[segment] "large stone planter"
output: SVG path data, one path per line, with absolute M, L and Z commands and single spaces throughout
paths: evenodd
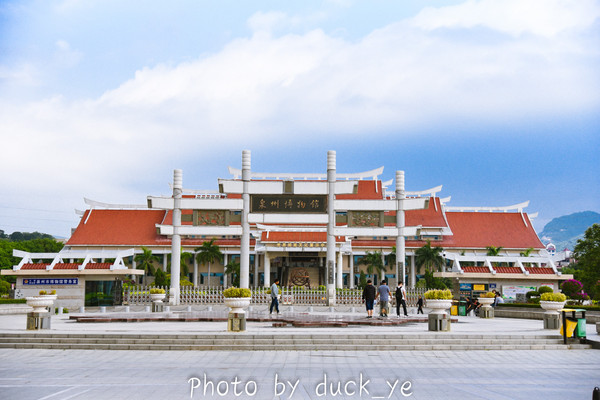
M 540 301 L 540 305 L 542 309 L 546 310 L 545 314 L 550 314 L 554 315 L 555 314 L 559 315 L 558 311 L 564 308 L 566 301 L 562 302 L 548 301 Z
M 478 300 L 482 307 L 491 307 L 495 300 L 495 298 L 481 297 L 479 297 Z
M 151 301 L 154 302 L 162 302 L 164 299 L 166 295 L 165 293 L 151 293 L 150 296 Z
M 452 305 L 452 299 L 445 300 L 443 299 L 426 299 L 426 306 L 433 310 L 429 313 L 432 314 L 446 314 L 446 310 L 450 309 Z
M 42 295 L 38 296 L 26 297 L 26 305 L 33 307 L 33 313 L 40 313 L 47 312 L 49 307 L 53 306 L 54 300 L 58 297 L 55 295 Z
M 228 331 L 238 332 L 246 330 L 246 317 L 245 312 L 243 308 L 248 307 L 251 301 L 251 296 L 246 298 L 224 298 L 224 304 L 231 308 L 231 309 L 228 315 Z
M 224 298 L 224 304 L 231 308 L 231 313 L 244 314 L 246 312 L 242 309 L 250 305 L 251 297 L 247 297 L 249 298 Z

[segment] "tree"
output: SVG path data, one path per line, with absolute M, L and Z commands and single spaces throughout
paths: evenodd
M 153 263 L 159 261 L 159 258 L 155 255 L 153 255 L 151 250 L 143 246 L 142 247 L 142 253 L 135 255 L 134 260 L 136 263 L 136 269 L 140 269 L 145 271 L 145 274 L 152 275 L 154 274 L 154 268 Z M 143 280 L 146 280 L 146 276 L 144 276 Z
M 367 265 L 366 271 L 369 275 L 373 275 L 375 269 L 383 276 L 386 269 L 383 263 L 382 258 L 382 252 L 366 252 L 365 256 L 357 263 L 360 265 Z
M 232 286 L 239 287 L 240 279 L 240 263 L 235 261 L 231 261 L 225 268 L 225 274 L 229 275 L 231 278 L 231 282 Z
M 573 256 L 577 260 L 578 272 L 577 276 L 582 282 L 585 288 L 588 292 L 594 298 L 600 295 L 596 290 L 597 283 L 600 278 L 600 224 L 594 224 L 586 230 L 582 239 L 579 239 L 574 249 Z
M 218 245 L 214 244 L 214 239 L 209 240 L 211 241 L 206 241 L 199 247 L 194 250 L 198 252 L 196 256 L 197 261 L 202 265 L 208 264 L 208 283 L 210 286 L 210 267 L 213 262 L 223 260 L 223 256 Z
M 428 239 L 427 244 L 416 250 L 415 255 L 415 262 L 418 270 L 420 271 L 423 266 L 426 271 L 431 271 L 434 269 L 440 269 L 445 264 L 445 260 L 441 253 L 443 252 L 443 248 L 438 246 L 434 247 L 431 247 L 431 243 Z
M 492 246 L 488 246 L 486 247 L 487 251 L 487 256 L 499 256 L 501 251 L 504 248 L 500 246 L 498 247 Z M 492 265 L 494 266 L 498 265 L 494 262 L 492 262 Z
M 360 289 L 364 289 L 366 287 L 367 283 L 367 279 L 365 274 L 364 271 L 360 271 L 359 278 L 358 288 Z
M 189 266 L 188 262 L 194 258 L 193 254 L 189 252 L 185 252 L 184 253 L 183 248 L 180 253 L 180 276 L 185 276 L 187 280 L 188 279 L 189 271 Z

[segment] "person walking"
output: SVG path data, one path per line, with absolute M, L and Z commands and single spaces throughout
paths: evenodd
M 380 316 L 386 318 L 388 316 L 390 293 L 390 289 L 387 285 L 386 280 L 382 280 L 380 285 L 378 289 L 377 297 L 380 303 Z
M 363 290 L 363 294 L 362 296 L 364 304 L 365 302 L 367 314 L 367 318 L 372 318 L 374 303 L 376 296 L 376 288 L 372 285 L 372 281 L 368 279 L 367 284 Z
M 422 296 L 419 296 L 417 303 L 418 308 L 417 313 L 417 314 L 419 313 L 423 314 L 423 300 Z
M 279 279 L 276 279 L 271 287 L 271 297 L 270 314 L 272 314 L 274 307 L 278 315 L 280 313 L 279 308 L 278 298 L 279 292 L 278 283 L 279 285 Z
M 400 282 L 402 281 L 398 282 L 398 286 L 395 292 L 396 305 L 397 317 L 400 318 L 400 306 L 404 307 L 403 308 L 405 318 L 409 316 L 408 315 L 406 303 L 405 298 L 406 300 L 406 292 L 402 282 Z

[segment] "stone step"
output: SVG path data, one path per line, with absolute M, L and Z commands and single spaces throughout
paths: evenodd
M 135 339 L 123 337 L 103 338 L 88 337 L 84 338 L 70 338 L 44 337 L 32 338 L 15 336 L 1 338 L 0 342 L 5 343 L 70 343 L 74 344 L 83 343 L 106 344 L 114 343 L 123 344 L 150 344 L 183 345 L 223 344 L 234 345 L 244 345 L 248 343 L 270 345 L 311 344 L 319 345 L 336 344 L 372 345 L 405 344 L 449 344 L 462 345 L 491 343 L 499 345 L 516 343 L 516 339 L 484 339 L 464 338 L 445 339 L 413 338 L 400 340 L 375 338 L 337 338 L 333 339 L 287 338 L 266 339 L 260 338 L 254 339 L 236 338 L 232 339 L 228 338 L 204 338 L 186 339 L 182 338 L 174 339 L 160 339 L 150 338 Z M 562 339 L 558 338 L 551 339 L 518 339 L 519 343 L 532 345 L 541 343 L 552 344 L 562 343 Z
M 162 345 L 114 344 L 95 344 L 41 343 L 0 343 L 0 348 L 41 349 L 69 349 L 92 350 L 145 350 L 168 351 L 173 350 L 186 351 L 190 350 L 205 351 L 310 351 L 318 350 L 337 351 L 418 351 L 445 350 L 556 350 L 579 349 L 590 349 L 591 345 L 535 344 L 515 344 L 504 345 L 493 344 L 445 345 L 441 344 L 389 345 L 345 345 L 341 344 L 322 347 L 313 344 L 279 345 L 275 346 L 271 345 L 248 344 L 244 345 L 224 345 L 220 344 L 206 345 Z

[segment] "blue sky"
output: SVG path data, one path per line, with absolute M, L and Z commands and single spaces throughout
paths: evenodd
M 383 180 L 393 179 L 396 170 L 405 170 L 407 190 L 421 190 L 443 184 L 442 197 L 452 196 L 452 206 L 503 206 L 530 200 L 529 213 L 540 212 L 534 223 L 538 231 L 554 217 L 586 210 L 600 211 L 600 112 L 600 2 L 552 0 L 386 1 L 363 2 L 348 0 L 287 2 L 269 1 L 35 1 L 0 1 L 0 135 L 4 149 L 0 162 L 0 228 L 6 232 L 35 230 L 66 237 L 78 221 L 73 209 L 84 209 L 83 196 L 108 203 L 144 203 L 146 195 L 168 194 L 173 168 L 183 168 L 186 188 L 216 189 L 216 178 L 228 178 L 227 166 L 241 167 L 241 150 L 252 150 L 253 169 L 262 172 L 325 172 L 327 150 L 337 150 L 338 172 L 357 172 L 385 166 Z

